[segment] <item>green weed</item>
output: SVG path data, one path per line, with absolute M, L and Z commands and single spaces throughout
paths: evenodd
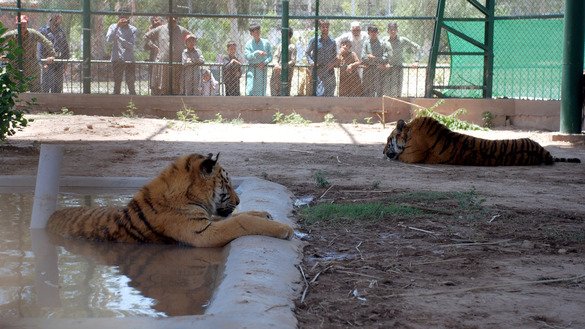
M 328 113 L 324 115 L 324 123 L 327 125 L 332 125 L 336 123 L 336 120 L 333 114 L 329 113 Z
M 461 108 L 449 115 L 444 115 L 437 112 L 434 110 L 437 108 L 445 101 L 443 100 L 439 100 L 432 106 L 428 108 L 417 109 L 415 112 L 415 117 L 430 117 L 435 119 L 447 127 L 452 130 L 487 130 L 487 129 L 471 123 L 462 120 L 457 117 L 467 113 L 467 110 Z
M 273 116 L 273 123 L 280 124 L 304 125 L 310 124 L 312 122 L 311 121 L 304 118 L 299 114 L 293 111 L 291 114 L 285 115 L 282 113 L 278 111 Z
M 122 116 L 128 118 L 136 118 L 137 116 L 137 109 L 138 109 L 132 99 L 131 99 L 126 107 L 126 111 L 122 113 Z
M 319 170 L 320 171 L 315 172 L 314 177 L 315 180 L 317 185 L 318 186 L 322 188 L 331 185 L 329 181 L 327 179 L 324 172 Z
M 299 216 L 308 224 L 325 221 L 330 222 L 368 221 L 369 222 L 382 220 L 390 216 L 399 217 L 407 217 L 422 214 L 421 210 L 408 206 L 396 204 L 385 204 L 378 202 L 370 203 L 338 204 L 323 203 L 300 209 Z

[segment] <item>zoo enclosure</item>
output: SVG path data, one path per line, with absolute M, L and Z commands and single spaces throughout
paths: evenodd
M 155 62 L 149 60 L 147 51 L 143 49 L 143 35 L 147 31 L 150 16 L 175 16 L 180 18 L 180 24 L 198 36 L 198 46 L 206 59 L 205 66 L 211 69 L 222 86 L 223 78 L 221 66 L 217 61 L 217 55 L 224 53 L 227 40 L 236 40 L 241 55 L 243 46 L 250 38 L 247 28 L 251 21 L 259 22 L 262 27 L 262 37 L 267 38 L 273 46 L 281 43 L 282 1 L 190 1 L 186 0 L 154 1 L 132 1 L 46 0 L 42 1 L 0 1 L 0 20 L 9 28 L 15 27 L 14 18 L 17 13 L 29 15 L 29 27 L 37 29 L 45 25 L 51 13 L 63 14 L 63 26 L 71 48 L 71 58 L 62 60 L 65 66 L 64 92 L 77 93 L 110 93 L 112 89 L 112 69 L 109 59 L 109 45 L 104 38 L 109 25 L 116 22 L 119 7 L 128 5 L 132 12 L 132 24 L 138 28 L 138 38 L 135 46 L 137 94 L 149 94 L 150 68 L 159 65 L 180 65 L 179 63 Z M 560 99 L 564 4 L 562 0 L 545 0 L 529 1 L 499 0 L 494 9 L 493 82 L 491 97 L 530 99 Z M 407 53 L 402 69 L 404 78 L 400 97 L 424 97 L 428 66 L 439 2 L 394 0 L 378 1 L 314 1 L 289 1 L 289 25 L 295 32 L 292 41 L 298 48 L 297 65 L 293 72 L 291 95 L 310 95 L 314 92 L 307 74 L 309 70 L 304 52 L 315 33 L 315 18 L 327 18 L 331 23 L 330 33 L 334 38 L 348 31 L 351 21 L 361 21 L 363 31 L 371 22 L 380 28 L 380 37 L 387 37 L 386 24 L 391 21 L 399 23 L 399 35 L 407 37 L 422 46 L 422 55 L 418 64 L 414 62 L 416 54 Z M 433 82 L 434 86 L 482 85 L 484 63 L 482 57 L 462 55 L 466 52 L 474 52 L 473 46 L 452 31 L 441 35 Z M 485 6 L 488 1 L 445 0 L 444 18 L 452 20 L 452 27 L 475 39 L 482 39 L 482 19 L 473 3 Z M 477 89 L 454 89 L 442 94 L 445 97 L 482 97 L 481 90 Z M 245 88 L 246 81 L 242 75 L 241 88 Z M 41 65 L 37 62 L 24 65 Z

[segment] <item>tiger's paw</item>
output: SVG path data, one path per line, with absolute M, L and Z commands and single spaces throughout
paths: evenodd
M 243 214 L 245 214 L 263 218 L 270 220 L 272 220 L 274 219 L 271 214 L 265 211 L 248 211 Z
M 285 227 L 283 234 L 280 238 L 283 239 L 287 240 L 291 240 L 294 235 L 294 231 L 293 228 L 287 225 L 283 224 Z

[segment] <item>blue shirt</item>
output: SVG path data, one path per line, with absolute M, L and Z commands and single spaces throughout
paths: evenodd
M 321 35 L 318 39 L 317 46 L 318 55 L 317 56 L 317 66 L 324 66 L 335 60 L 337 55 L 337 48 L 336 44 L 330 34 L 325 40 Z M 307 60 L 310 65 L 313 65 L 315 61 L 315 56 L 314 37 L 309 41 L 309 46 L 306 51 Z
M 111 61 L 125 61 L 134 62 L 134 48 L 136 37 L 137 32 L 137 28 L 129 24 L 119 28 L 117 23 L 111 24 L 106 35 L 106 41 L 113 43 L 112 48 Z

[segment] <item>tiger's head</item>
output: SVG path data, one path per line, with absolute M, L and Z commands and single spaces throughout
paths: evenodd
M 227 172 L 218 163 L 219 152 L 214 158 L 212 154 L 205 156 L 198 154 L 193 154 L 179 158 L 174 162 L 153 181 L 147 187 L 153 196 L 157 194 L 162 195 L 163 202 L 179 209 L 203 208 L 209 215 L 225 217 L 232 213 L 240 201 Z
M 387 139 L 387 142 L 382 153 L 390 159 L 398 159 L 399 155 L 403 152 L 407 142 L 408 132 L 405 121 L 401 119 L 402 120 L 398 120 L 396 127 L 390 134 Z

